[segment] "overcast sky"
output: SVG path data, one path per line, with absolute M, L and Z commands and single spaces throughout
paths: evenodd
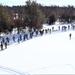
M 48 5 L 46 6 L 51 5 L 55 5 L 64 6 L 71 5 L 75 6 L 75 0 L 36 0 L 37 2 L 38 3 L 39 3 L 43 5 Z M 25 5 L 25 1 L 28 1 L 26 0 L 0 0 L 0 4 L 12 6 L 13 5 Z

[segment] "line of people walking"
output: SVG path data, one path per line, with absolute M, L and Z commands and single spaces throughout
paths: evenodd
M 17 34 L 19 35 L 18 38 L 14 35 L 12 38 L 12 41 L 15 42 L 13 43 L 18 42 L 19 45 L 20 41 L 24 41 L 30 39 L 32 39 L 34 35 L 35 32 L 35 36 L 40 35 L 42 36 L 45 32 L 47 34 L 49 31 L 51 34 L 51 28 L 50 30 L 48 29 L 43 30 L 45 29 L 41 30 L 37 30 L 33 31 L 31 30 L 27 35 L 26 33 L 22 34 Z M 7 38 L 2 38 L 0 46 L 1 48 L 1 50 L 7 49 L 7 48 L 10 44 L 11 40 L 9 39 L 12 37 L 5 37 Z
M 30 39 L 28 38 L 32 39 L 34 35 L 35 32 L 35 36 L 40 35 L 42 36 L 45 32 L 45 34 L 50 33 L 51 35 L 51 33 L 54 29 L 54 27 L 51 28 L 53 29 L 51 29 L 47 28 L 49 29 L 37 30 L 35 29 L 34 31 L 30 30 L 29 29 L 29 33 L 26 34 L 26 33 L 19 34 L 18 38 L 15 37 L 17 36 L 13 36 L 12 39 L 14 43 L 16 42 L 21 43 L 19 42 L 23 40 L 24 41 Z M 4 48 L 5 50 L 8 46 L 9 44 L 10 46 L 10 37 L 5 37 L 7 38 L 2 38 L 0 46 L 2 51 Z M 70 32 L 69 37 L 71 39 L 72 34 Z M 58 27 L 59 29 L 60 31 L 60 27 Z M 16 41 L 16 39 L 17 39 L 17 40 Z

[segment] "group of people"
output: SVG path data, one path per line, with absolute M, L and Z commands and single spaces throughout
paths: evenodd
M 7 36 L 6 40 L 7 40 L 6 42 L 4 38 L 2 38 L 1 44 L 0 47 L 1 45 L 1 50 L 3 50 L 5 44 L 5 50 L 7 47 L 7 42 L 9 42 L 9 38 Z
M 42 36 L 45 32 L 45 34 L 50 33 L 55 29 L 53 27 L 52 30 L 48 28 L 48 29 L 39 30 L 31 31 L 27 34 L 22 35 L 24 34 L 19 34 L 19 36 L 17 40 L 18 43 L 21 43 L 19 42 L 23 40 L 24 41 L 29 39 L 29 36 L 32 40 L 34 32 L 36 36 L 39 34 Z M 8 48 L 7 47 L 10 43 L 10 37 L 5 37 L 7 38 L 2 38 L 0 46 L 1 48 L 1 50 Z M 12 38 L 13 42 L 16 42 L 16 37 L 14 35 Z M 72 36 L 72 35 L 70 32 L 69 37 L 70 40 Z M 4 48 L 4 46 L 5 46 L 5 47 Z
M 20 41 L 24 41 L 30 39 L 28 38 L 32 39 L 34 35 L 35 32 L 35 36 L 40 35 L 42 36 L 45 32 L 47 34 L 49 31 L 51 34 L 51 28 L 50 30 L 48 29 L 43 30 L 45 29 L 42 30 L 40 30 L 30 31 L 27 35 L 26 33 L 22 34 L 18 34 L 18 38 L 14 35 L 11 40 L 15 43 L 16 42 L 20 43 Z M 7 38 L 2 38 L 0 45 L 1 49 L 2 50 L 6 49 L 10 44 L 11 41 L 10 40 L 11 37 L 5 37 Z

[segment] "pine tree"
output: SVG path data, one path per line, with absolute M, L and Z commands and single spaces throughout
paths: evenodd
M 5 31 L 10 29 L 12 24 L 11 21 L 12 23 L 10 16 L 9 16 L 7 11 L 6 11 L 2 5 L 0 5 L 0 32 Z
M 31 2 L 30 0 L 26 2 L 25 9 L 25 21 L 24 19 L 25 26 L 28 26 L 30 28 L 37 28 L 37 29 L 41 28 L 45 20 L 45 17 L 43 13 L 39 8 L 39 5 L 34 1 Z
M 49 23 L 50 25 L 54 23 L 56 20 L 54 15 L 52 13 L 49 17 Z

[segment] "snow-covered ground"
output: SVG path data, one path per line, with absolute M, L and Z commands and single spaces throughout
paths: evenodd
M 8 49 L 6 49 L 2 51 L 0 51 L 0 74 L 10 74 L 23 75 L 27 74 L 25 75 L 31 74 L 29 75 L 36 74 L 75 74 L 75 31 L 73 30 L 71 30 L 66 32 L 54 33 L 45 35 L 34 38 L 30 40 L 28 40 L 19 44 L 15 43 L 9 46 Z M 69 37 L 69 34 L 72 33 L 72 37 L 70 41 Z

